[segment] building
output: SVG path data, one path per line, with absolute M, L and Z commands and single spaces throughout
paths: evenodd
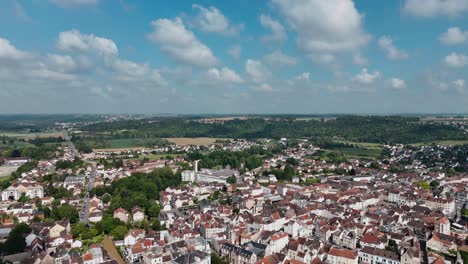
M 14 200 L 18 200 L 23 194 L 27 196 L 32 199 L 37 198 L 42 198 L 44 197 L 44 193 L 43 186 L 40 185 L 36 183 L 22 183 L 18 184 L 13 184 L 1 192 L 2 201 Z
M 350 250 L 344 249 L 340 249 L 333 247 L 329 250 L 326 262 L 326 263 L 333 264 L 357 264 L 358 262 L 358 254 Z
M 365 247 L 359 251 L 359 263 L 368 264 L 400 264 L 400 260 L 398 255 L 395 252 L 383 249 L 369 247 Z
M 191 252 L 178 257 L 171 262 L 174 264 L 211 264 L 211 258 L 210 254 L 200 251 L 196 250 L 196 251 Z

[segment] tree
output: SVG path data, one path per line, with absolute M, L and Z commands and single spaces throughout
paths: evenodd
M 31 230 L 29 226 L 25 223 L 21 223 L 15 226 L 15 227 L 10 233 L 2 248 L 2 251 L 7 254 L 13 254 L 23 252 L 26 246 L 25 237 L 24 239 L 24 234 L 31 232 Z
M 157 218 L 159 216 L 160 210 L 161 209 L 159 204 L 157 203 L 155 203 L 150 206 L 150 207 L 147 211 L 147 212 L 150 217 L 153 217 Z
M 212 254 L 211 252 L 211 264 L 227 264 L 228 262 L 220 258 L 217 254 L 213 252 Z
M 80 222 L 80 223 L 73 224 L 71 228 L 72 234 L 74 238 L 78 237 L 85 229 L 87 229 L 86 225 L 85 224 Z
M 120 225 L 116 227 L 110 232 L 111 237 L 112 235 L 115 240 L 120 240 L 124 239 L 125 236 L 128 231 L 127 227 L 125 226 Z
M 231 176 L 227 178 L 227 183 L 231 184 L 235 184 L 236 182 L 236 177 L 235 176 Z
M 434 180 L 430 182 L 430 186 L 432 189 L 436 189 L 439 185 L 439 182 L 435 180 Z
M 79 215 L 77 210 L 75 207 L 68 204 L 65 204 L 61 206 L 53 209 L 51 213 L 51 216 L 56 220 L 69 219 L 71 223 L 76 223 L 79 219 Z
M 111 197 L 112 198 L 110 194 L 106 193 L 102 196 L 102 202 L 107 204 L 107 203 L 111 201 Z

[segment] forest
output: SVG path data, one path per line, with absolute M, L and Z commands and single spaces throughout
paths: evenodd
M 376 143 L 409 143 L 426 142 L 440 140 L 467 140 L 468 136 L 464 131 L 456 127 L 444 124 L 423 122 L 417 117 L 389 116 L 341 116 L 334 119 L 324 120 L 313 119 L 309 120 L 298 120 L 291 118 L 272 119 L 264 118 L 255 118 L 244 120 L 233 120 L 220 123 L 204 123 L 188 118 L 160 118 L 156 120 L 150 119 L 130 120 L 110 122 L 100 122 L 83 126 L 82 130 L 94 132 L 111 132 L 112 138 L 155 138 L 178 137 L 208 137 L 253 139 L 262 138 L 307 138 L 313 141 L 328 139 Z

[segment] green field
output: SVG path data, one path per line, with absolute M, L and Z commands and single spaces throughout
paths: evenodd
M 376 143 L 358 142 L 351 141 L 339 140 L 334 140 L 334 142 L 346 144 L 352 144 L 357 146 L 360 148 L 373 149 L 377 149 L 381 150 L 383 147 L 383 145 L 381 144 Z
M 430 145 L 434 144 L 441 145 L 463 145 L 468 144 L 468 140 L 445 140 L 444 141 L 440 141 L 426 142 L 422 142 L 413 144 L 411 144 L 415 146 Z
M 151 154 L 149 155 L 140 155 L 139 158 L 141 160 L 148 158 L 150 160 L 158 160 L 167 156 L 173 157 L 174 158 L 180 156 L 184 156 L 184 154 Z
M 134 145 L 134 140 L 132 139 L 112 139 L 107 141 L 110 142 L 110 148 L 125 148 L 140 147 Z
M 51 132 L 31 133 L 25 133 L 5 132 L 0 132 L 0 136 L 4 136 L 16 138 L 25 139 L 43 138 L 54 137 L 63 137 L 63 133 L 61 132 Z

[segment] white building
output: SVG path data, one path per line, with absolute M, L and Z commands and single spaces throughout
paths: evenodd
M 37 198 L 42 198 L 44 197 L 44 193 L 43 186 L 40 185 L 36 183 L 22 183 L 18 184 L 13 184 L 6 189 L 1 192 L 2 201 L 13 200 L 17 200 L 22 196 L 20 195 L 24 194 L 27 196 L 32 199 Z

